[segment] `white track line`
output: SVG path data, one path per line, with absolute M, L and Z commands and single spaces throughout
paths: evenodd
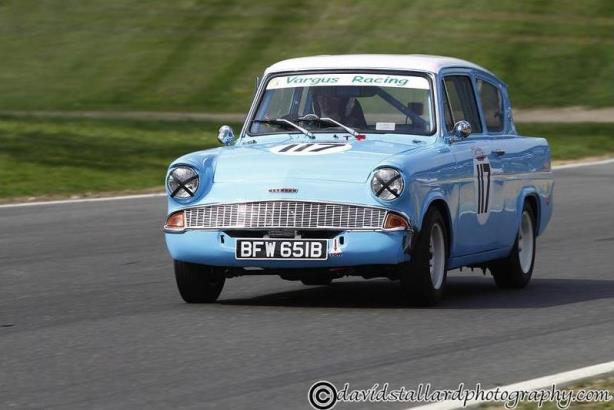
M 9 208 L 33 206 L 44 205 L 56 205 L 108 201 L 120 200 L 141 199 L 165 196 L 165 193 L 153 193 L 151 194 L 147 194 L 129 195 L 94 198 L 69 199 L 65 200 L 46 201 L 18 203 L 0 204 L 0 208 Z M 553 166 L 552 169 L 555 170 L 584 167 L 589 166 L 594 166 L 614 163 L 614 158 L 598 161 L 573 163 L 557 166 Z
M 165 196 L 165 193 L 159 193 L 144 194 L 132 195 L 116 196 L 92 198 L 69 199 L 65 200 L 43 201 L 37 202 L 15 203 L 4 204 L 0 205 L 0 208 L 8 208 L 23 207 L 45 205 L 56 205 L 80 203 L 95 202 L 99 202 L 120 200 L 141 199 L 159 197 Z
M 551 387 L 552 385 L 563 386 L 581 380 L 596 376 L 614 372 L 614 361 L 612 361 L 578 369 L 524 381 L 517 383 L 499 387 L 499 391 L 506 391 L 510 392 L 517 391 L 529 391 Z M 448 400 L 406 409 L 407 410 L 448 410 L 464 408 L 462 401 Z M 473 400 L 467 402 L 467 406 L 475 406 L 485 402 L 481 400 Z M 496 391 L 491 389 L 484 392 Z
M 607 164 L 612 163 L 614 162 L 614 158 L 609 158 L 611 159 L 599 160 L 600 161 L 583 162 L 571 163 L 563 165 L 553 166 L 552 169 L 555 170 L 574 168 L 576 168 L 588 166 L 594 166 Z

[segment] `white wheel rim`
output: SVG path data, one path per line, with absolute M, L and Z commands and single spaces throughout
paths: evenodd
M 534 247 L 534 237 L 533 222 L 530 214 L 525 210 L 522 215 L 521 224 L 518 236 L 518 256 L 521 269 L 525 274 L 530 271 L 533 259 Z
M 443 230 L 439 224 L 435 224 L 432 226 L 429 243 L 429 251 L 430 255 L 429 260 L 429 268 L 432 284 L 434 289 L 440 289 L 443 283 L 445 271 L 445 238 L 443 232 Z

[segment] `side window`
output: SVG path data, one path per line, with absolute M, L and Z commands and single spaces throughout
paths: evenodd
M 470 78 L 464 75 L 454 75 L 445 77 L 444 81 L 446 98 L 444 99 L 445 109 L 445 120 L 449 131 L 451 131 L 455 123 L 461 120 L 467 120 L 471 125 L 473 133 L 481 133 L 482 129 L 472 84 Z
M 477 80 L 478 95 L 479 95 L 483 113 L 485 117 L 486 126 L 488 131 L 493 132 L 502 132 L 504 127 L 503 118 L 503 102 L 499 89 L 490 83 L 482 80 Z

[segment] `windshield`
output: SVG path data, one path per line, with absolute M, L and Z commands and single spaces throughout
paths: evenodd
M 343 128 L 331 121 L 323 121 L 327 118 L 332 119 L 345 126 L 362 133 L 391 133 L 421 135 L 432 135 L 435 130 L 431 87 L 427 78 L 414 75 L 394 75 L 382 73 L 319 73 L 315 74 L 281 76 L 270 78 L 257 108 L 255 116 L 249 127 L 249 134 L 254 135 L 277 133 L 299 132 L 296 128 L 283 121 L 275 121 L 281 119 L 291 121 L 312 132 L 347 132 Z

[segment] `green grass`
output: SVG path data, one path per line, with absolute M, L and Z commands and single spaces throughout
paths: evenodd
M 158 122 L 115 120 L 76 120 L 19 118 L 5 117 L 0 120 L 0 199 L 34 196 L 63 196 L 101 192 L 134 191 L 151 188 L 162 190 L 164 174 L 169 163 L 182 154 L 217 145 L 216 135 L 219 124 L 200 122 Z M 571 125 L 521 124 L 520 131 L 527 135 L 546 136 L 550 141 L 555 159 L 568 159 L 597 155 L 614 154 L 614 124 L 578 124 Z M 234 123 L 233 128 L 238 132 L 240 125 Z
M 598 391 L 609 390 L 614 396 L 614 376 L 610 375 L 606 376 L 597 377 L 576 383 L 570 386 L 559 386 L 560 389 L 572 390 L 577 392 L 580 390 L 586 391 L 591 390 L 600 390 Z M 584 402 L 575 402 L 570 404 L 569 409 L 592 410 L 614 410 L 614 400 L 610 401 Z M 486 403 L 478 407 L 482 410 L 507 410 L 503 403 Z M 537 403 L 521 402 L 516 409 L 521 410 L 533 410 L 538 409 Z M 545 402 L 540 410 L 560 410 L 557 406 L 555 402 Z M 564 405 L 567 403 L 560 403 Z
M 186 122 L 166 123 L 158 122 L 47 120 L 1 118 L 0 126 L 0 198 L 36 196 L 62 196 L 78 193 L 113 192 L 127 190 L 132 191 L 149 188 L 163 189 L 164 174 L 170 161 L 183 154 L 216 145 L 217 126 L 209 123 Z
M 267 66 L 281 59 L 305 55 L 343 53 L 424 53 L 456 56 L 474 61 L 492 70 L 510 85 L 511 96 L 516 107 L 585 105 L 590 106 L 614 106 L 614 3 L 610 0 L 560 1 L 472 0 L 389 0 L 385 2 L 338 0 L 176 0 L 6 0 L 0 2 L 0 110 L 138 110 L 244 112 L 248 107 L 256 76 Z
M 530 136 L 538 136 L 547 138 L 551 147 L 553 160 L 568 160 L 594 156 L 601 156 L 605 155 L 614 156 L 614 124 L 582 123 L 574 124 L 517 124 L 519 134 Z

